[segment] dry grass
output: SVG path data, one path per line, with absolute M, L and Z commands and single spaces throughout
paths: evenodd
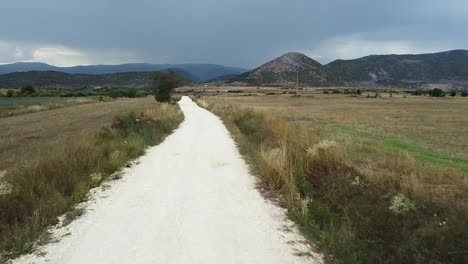
M 35 150 L 43 148 L 49 144 L 58 144 L 62 141 L 66 142 L 72 139 L 80 138 L 86 135 L 95 133 L 105 126 L 109 126 L 115 117 L 126 112 L 144 112 L 152 105 L 154 105 L 154 99 L 150 97 L 146 98 L 116 100 L 111 102 L 97 102 L 90 104 L 72 105 L 68 107 L 10 117 L 0 118 L 0 168 L 7 169 L 8 166 L 18 160 L 27 160 L 34 157 Z
M 272 112 L 274 115 L 285 117 L 295 122 L 316 127 L 326 126 L 334 129 L 333 125 L 341 127 L 344 132 L 349 128 L 354 133 L 368 134 L 374 137 L 396 137 L 412 144 L 450 156 L 468 159 L 468 114 L 468 98 L 434 98 L 409 96 L 405 98 L 400 95 L 389 98 L 387 94 L 383 94 L 383 98 L 352 97 L 348 95 L 338 95 L 314 93 L 307 96 L 298 97 L 284 96 L 229 96 L 223 95 L 210 97 L 208 101 L 226 104 L 230 104 Z
M 2 177 L 2 181 L 7 182 L 10 187 L 9 191 L 0 194 L 0 262 L 6 259 L 31 250 L 33 241 L 41 235 L 47 226 L 56 222 L 58 216 L 73 208 L 75 204 L 85 199 L 89 189 L 98 185 L 110 175 L 125 165 L 130 160 L 143 154 L 147 146 L 157 144 L 175 129 L 183 119 L 183 115 L 177 105 L 158 104 L 151 98 L 120 100 L 110 103 L 101 103 L 76 106 L 0 119 L 0 123 L 7 126 L 0 126 L 0 133 L 9 138 L 0 145 L 1 162 L 0 171 L 6 170 L 6 175 Z
M 208 106 L 225 121 L 257 174 L 264 178 L 264 185 L 280 192 L 293 217 L 307 236 L 336 258 L 337 263 L 459 263 L 467 251 L 466 228 L 468 224 L 468 185 L 466 181 L 466 145 L 468 101 L 464 99 L 439 99 L 394 97 L 382 99 L 355 98 L 342 95 L 330 95 L 312 94 L 307 97 L 275 96 L 205 96 L 203 104 L 216 103 Z
M 82 104 L 94 103 L 97 101 L 95 99 L 87 98 L 72 98 L 74 99 L 55 97 L 24 97 L 20 98 L 0 98 L 3 102 L 8 104 L 3 105 L 0 101 L 0 118 L 44 111 L 54 109 L 62 108 Z

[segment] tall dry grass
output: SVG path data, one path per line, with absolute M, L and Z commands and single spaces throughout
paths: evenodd
M 85 200 L 89 189 L 98 185 L 110 175 L 127 164 L 129 160 L 134 159 L 143 154 L 147 146 L 158 144 L 180 124 L 183 119 L 183 115 L 177 105 L 161 104 L 141 114 L 129 113 L 117 117 L 110 127 L 106 127 L 96 134 L 87 134 L 80 137 L 45 145 L 41 148 L 37 149 L 33 159 L 22 160 L 18 157 L 17 161 L 13 166 L 8 167 L 3 180 L 11 186 L 11 190 L 0 195 L 0 262 L 32 249 L 33 241 L 41 235 L 46 227 L 56 222 L 58 216 L 71 209 L 76 203 Z
M 379 146 L 367 146 L 369 155 L 376 155 L 379 164 L 369 163 L 367 167 L 354 164 L 345 148 L 334 141 L 326 140 L 320 132 L 300 127 L 282 118 L 275 117 L 267 113 L 225 105 L 200 103 L 220 116 L 234 136 L 242 153 L 248 160 L 254 173 L 260 176 L 263 184 L 262 188 L 277 193 L 304 234 L 331 256 L 330 260 L 336 263 L 461 263 L 465 260 L 468 249 L 468 239 L 466 231 L 468 224 L 468 214 L 466 174 L 462 171 L 418 162 L 409 154 L 403 151 L 390 151 Z M 351 141 L 347 147 L 355 147 Z

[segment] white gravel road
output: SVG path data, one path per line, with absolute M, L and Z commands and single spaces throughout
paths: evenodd
M 295 263 L 321 263 L 320 256 L 313 252 L 303 237 L 299 235 L 292 222 L 286 219 L 285 210 L 264 199 L 255 187 L 255 177 L 250 175 L 247 167 L 225 127 L 218 117 L 199 107 L 186 96 L 179 103 L 186 119 L 178 129 L 161 144 L 147 150 L 147 154 L 139 159 L 139 164 L 125 170 L 122 179 L 106 183 L 92 192 L 91 199 L 82 205 L 86 210 L 85 214 L 68 225 L 52 229 L 53 242 L 39 247 L 36 252 L 16 259 L 13 263 L 84 264 L 137 263 L 217 264 L 222 263 L 276 263 L 280 264 Z

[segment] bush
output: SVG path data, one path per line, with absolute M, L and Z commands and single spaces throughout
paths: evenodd
M 455 95 L 456 97 L 457 93 L 455 90 L 451 90 L 450 92 L 450 96 L 454 97 Z
M 36 92 L 35 91 L 35 90 L 32 85 L 29 85 L 22 87 L 20 91 L 20 93 L 26 95 L 30 95 Z
M 12 97 L 13 96 L 15 92 L 12 90 L 8 90 L 6 94 L 7 97 Z
M 463 90 L 461 93 L 462 98 L 463 97 L 467 97 L 468 95 L 468 91 L 467 90 Z
M 441 97 L 445 96 L 445 92 L 442 90 L 438 88 L 434 88 L 434 89 L 429 91 L 430 96 L 435 97 Z

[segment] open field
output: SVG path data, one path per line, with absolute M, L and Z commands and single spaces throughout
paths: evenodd
M 57 109 L 0 118 L 0 263 L 10 258 L 32 250 L 34 241 L 40 237 L 48 237 L 44 231 L 49 225 L 57 223 L 57 217 L 68 211 L 67 219 L 72 219 L 81 213 L 70 210 L 78 203 L 85 200 L 89 189 L 97 186 L 130 161 L 144 154 L 146 147 L 160 143 L 183 119 L 183 114 L 176 105 L 156 103 L 152 97 L 135 99 L 121 99 L 108 102 L 97 102 L 70 106 Z
M 257 92 L 228 93 L 208 91 L 198 94 L 200 103 L 220 116 L 227 125 L 255 173 L 259 175 L 263 182 L 262 189 L 280 193 L 284 204 L 288 207 L 291 216 L 309 238 L 339 263 L 462 263 L 468 249 L 466 230 L 468 223 L 468 140 L 468 99 L 459 97 L 433 98 L 397 94 L 381 93 L 381 98 L 367 98 L 365 91 L 361 97 L 348 94 L 324 94 L 320 91 L 297 91 L 299 95 L 283 94 L 284 90 L 272 88 L 267 95 Z
M 73 139 L 81 136 L 84 134 L 93 134 L 100 130 L 102 127 L 109 126 L 114 118 L 119 115 L 126 112 L 143 112 L 154 104 L 154 98 L 146 97 L 147 98 L 129 99 L 122 99 L 109 102 L 97 102 L 88 104 L 74 105 L 68 107 L 9 117 L 0 118 L 0 138 L 2 139 L 0 143 L 0 169 L 7 169 L 8 165 L 19 159 L 24 160 L 35 155 L 35 150 L 41 149 L 48 144 Z
M 44 111 L 49 110 L 61 108 L 68 107 L 75 105 L 91 103 L 95 103 L 97 101 L 96 98 L 87 97 L 85 98 L 74 98 L 52 97 L 16 97 L 14 98 L 0 98 L 0 118 L 4 117 L 8 117 L 25 114 Z
M 420 96 L 413 96 L 393 95 L 391 99 L 388 94 L 383 94 L 383 98 L 352 97 L 345 94 L 332 94 L 311 93 L 298 97 L 294 97 L 290 95 L 271 95 L 247 96 L 223 95 L 210 97 L 208 101 L 226 104 L 230 104 L 267 111 L 277 116 L 285 117 L 303 126 L 318 129 L 329 139 L 368 140 L 376 140 L 388 147 L 402 148 L 415 154 L 417 158 L 426 159 L 430 161 L 468 170 L 468 114 L 468 98 L 435 98 Z

